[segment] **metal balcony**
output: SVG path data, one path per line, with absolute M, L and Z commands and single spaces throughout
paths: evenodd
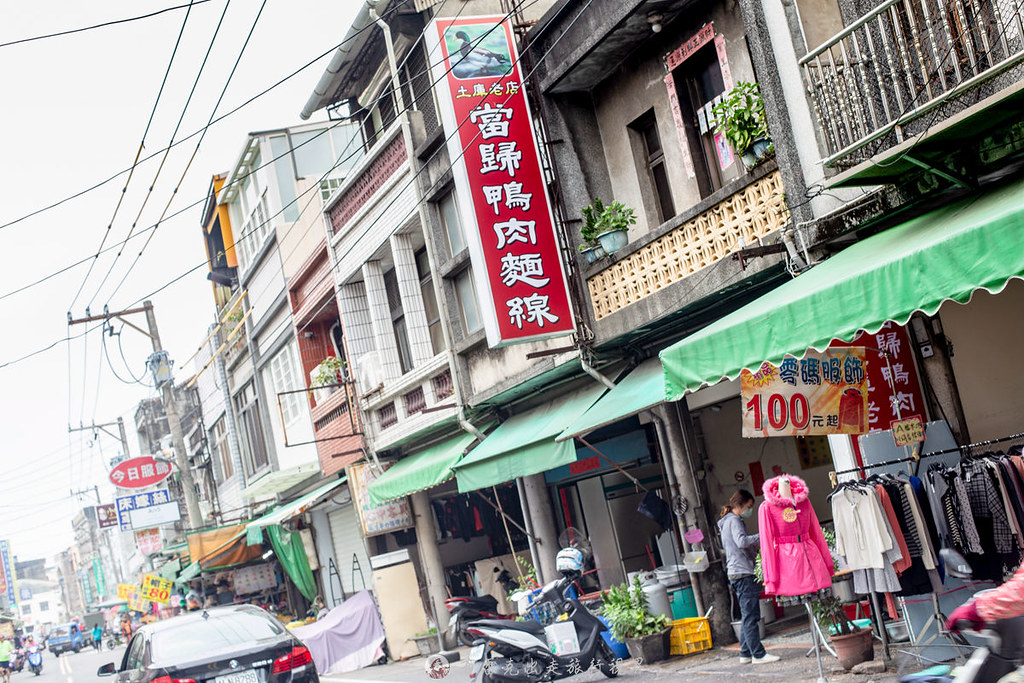
M 887 0 L 799 61 L 827 147 L 826 165 L 860 161 L 880 150 L 865 149 L 854 159 L 843 159 L 892 132 L 896 137 L 882 148 L 903 140 L 903 128 L 952 98 L 1024 60 L 1024 20 L 1021 0 Z M 932 123 L 923 120 L 924 130 Z

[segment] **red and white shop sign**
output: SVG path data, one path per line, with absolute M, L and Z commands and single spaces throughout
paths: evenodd
M 144 488 L 158 483 L 169 477 L 171 473 L 171 464 L 165 461 L 157 461 L 151 456 L 141 456 L 121 461 L 109 472 L 109 479 L 115 486 L 123 488 Z
M 511 26 L 502 16 L 434 20 L 427 35 L 441 118 L 446 136 L 462 223 L 469 250 L 487 338 L 491 347 L 573 333 L 574 319 L 557 236 Z
M 868 361 L 867 368 L 869 432 L 888 430 L 899 419 L 906 419 L 913 416 L 925 417 L 924 397 L 914 358 L 911 339 L 905 328 L 890 321 L 885 323 L 875 334 L 861 333 L 852 342 L 833 342 L 829 348 L 841 348 L 854 346 L 867 348 Z M 899 404 L 899 416 L 896 410 L 894 402 Z M 889 355 L 888 363 L 881 351 Z

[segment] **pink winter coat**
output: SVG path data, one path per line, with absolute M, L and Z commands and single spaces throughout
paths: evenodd
M 759 510 L 759 530 L 765 593 L 772 595 L 797 596 L 812 593 L 831 586 L 831 578 L 834 568 L 830 553 L 814 510 L 807 498 L 808 489 L 804 481 L 792 475 L 782 475 L 790 478 L 793 500 L 780 498 L 778 491 L 779 477 L 769 479 L 763 486 L 764 499 Z

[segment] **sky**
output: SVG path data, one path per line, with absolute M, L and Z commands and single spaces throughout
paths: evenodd
M 151 350 L 149 339 L 116 321 L 113 335 L 103 336 L 99 323 L 69 326 L 67 318 L 134 307 L 148 296 L 153 302 L 163 346 L 180 367 L 204 340 L 215 312 L 200 230 L 202 206 L 212 175 L 232 169 L 249 132 L 300 124 L 298 114 L 360 6 L 359 0 L 267 0 L 243 53 L 242 49 L 262 3 L 256 0 L 208 0 L 187 12 L 182 8 L 137 21 L 0 48 L 0 126 L 7 131 L 0 146 L 0 276 L 0 490 L 0 538 L 9 540 L 19 560 L 52 556 L 72 544 L 71 518 L 82 506 L 96 503 L 93 494 L 73 497 L 69 492 L 98 486 L 102 502 L 112 502 L 113 488 L 106 479 L 109 460 L 121 451 L 118 440 L 88 431 L 69 434 L 68 427 L 125 420 L 131 449 L 139 448 L 132 421 L 135 405 L 155 392 L 131 378 L 145 379 L 145 361 Z M 140 15 L 183 4 L 188 0 L 107 0 L 102 3 L 57 0 L 29 3 L 0 0 L 0 44 Z M 156 173 L 184 109 L 177 141 L 205 127 L 240 52 L 241 58 L 216 114 L 224 114 L 326 52 L 327 56 L 210 128 L 177 192 L 173 191 L 197 145 L 198 135 L 173 148 Z M 155 156 L 109 182 L 55 208 L 22 218 L 132 167 L 170 61 L 171 66 L 146 136 L 142 157 Z M 184 108 L 226 3 L 230 4 L 188 108 Z M 10 293 L 83 259 L 83 264 L 17 294 Z M 139 237 L 94 259 L 105 234 L 105 249 L 124 241 L 134 225 Z M 132 270 L 132 264 L 170 200 L 170 208 Z M 52 349 L 24 361 L 9 363 L 58 341 Z M 128 318 L 144 328 L 144 315 Z

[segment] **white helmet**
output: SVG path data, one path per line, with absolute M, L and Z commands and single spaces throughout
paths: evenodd
M 582 572 L 584 560 L 582 552 L 576 548 L 568 547 L 559 551 L 556 557 L 556 569 L 560 572 Z

